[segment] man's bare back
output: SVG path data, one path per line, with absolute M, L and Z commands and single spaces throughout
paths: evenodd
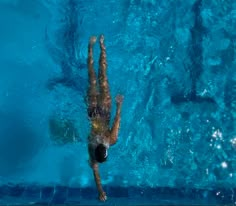
M 96 37 L 91 37 L 89 42 L 88 49 L 88 64 L 89 86 L 87 94 L 88 100 L 88 115 L 90 119 L 91 123 L 91 130 L 90 134 L 88 138 L 88 146 L 89 158 L 90 165 L 93 170 L 95 180 L 99 195 L 99 199 L 104 202 L 107 198 L 106 194 L 103 190 L 100 177 L 98 168 L 98 164 L 106 161 L 108 154 L 108 150 L 110 146 L 115 144 L 117 140 L 120 123 L 120 119 L 121 107 L 123 100 L 123 96 L 117 94 L 116 101 L 117 107 L 114 122 L 112 128 L 109 127 L 110 121 L 111 103 L 111 99 L 106 71 L 107 71 L 106 53 L 105 48 L 104 41 L 104 37 L 102 34 L 99 39 L 101 52 L 100 54 L 99 65 L 98 86 L 94 68 L 93 51 L 93 47 L 96 42 Z

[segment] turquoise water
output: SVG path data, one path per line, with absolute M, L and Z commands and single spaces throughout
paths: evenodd
M 103 185 L 108 188 L 115 187 L 118 192 L 110 192 L 111 197 L 120 192 L 123 199 L 128 197 L 121 192 L 130 190 L 126 188 L 136 188 L 134 193 L 130 192 L 128 196 L 134 194 L 133 201 L 142 198 L 139 188 L 161 199 L 157 194 L 162 194 L 158 188 L 191 189 L 185 194 L 198 194 L 197 189 L 203 191 L 199 197 L 207 198 L 208 191 L 217 196 L 219 188 L 226 190 L 230 197 L 227 201 L 233 204 L 236 179 L 236 75 L 235 67 L 236 11 L 236 2 L 232 0 L 193 0 L 189 1 L 139 0 L 101 1 L 64 0 L 0 0 L 0 44 L 0 118 L 0 183 L 3 189 L 10 184 L 13 189 L 15 184 L 24 188 L 28 185 L 53 188 L 59 186 L 70 188 L 90 188 L 92 192 L 95 186 L 91 170 L 88 165 L 87 138 L 89 131 L 89 123 L 87 117 L 85 99 L 88 84 L 86 65 L 88 40 L 90 36 L 104 34 L 107 51 L 108 73 L 112 97 L 119 93 L 124 95 L 121 125 L 118 143 L 111 149 L 108 161 L 100 167 Z M 99 48 L 96 44 L 95 49 L 96 68 L 98 66 Z M 181 202 L 185 193 L 174 199 L 172 204 Z M 112 114 L 114 118 L 115 105 L 113 100 Z M 89 199 L 96 199 L 96 191 Z M 165 197 L 171 201 L 172 195 Z M 9 193 L 3 191 L 2 197 Z M 38 201 L 38 197 L 30 202 Z

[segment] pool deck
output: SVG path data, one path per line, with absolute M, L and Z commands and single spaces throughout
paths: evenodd
M 104 187 L 104 189 L 107 193 L 109 199 L 104 203 L 97 200 L 97 193 L 95 188 L 70 188 L 62 186 L 48 187 L 18 185 L 4 185 L 0 187 L 0 205 L 236 205 L 236 188 L 232 189 L 221 188 L 212 190 L 184 188 L 170 188 L 166 187 L 158 188 L 143 188 L 131 187 L 127 188 L 119 187 Z

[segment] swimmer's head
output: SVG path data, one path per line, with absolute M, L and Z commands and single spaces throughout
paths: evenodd
M 104 144 L 100 144 L 96 147 L 95 152 L 95 157 L 97 162 L 102 163 L 106 161 L 108 154 L 107 149 Z

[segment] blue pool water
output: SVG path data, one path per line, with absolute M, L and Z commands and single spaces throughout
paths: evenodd
M 124 95 L 121 125 L 118 143 L 109 150 L 109 160 L 100 166 L 102 182 L 108 195 L 107 204 L 125 203 L 130 204 L 236 204 L 235 190 L 236 186 L 236 11 L 236 0 L 191 0 L 186 1 L 174 0 L 124 0 L 116 1 L 94 0 L 90 1 L 74 0 L 1 0 L 0 5 L 0 126 L 0 204 L 99 204 L 91 169 L 88 164 L 87 139 L 89 132 L 89 122 L 87 117 L 85 99 L 88 82 L 86 65 L 88 40 L 90 36 L 104 34 L 107 51 L 108 75 L 112 97 L 119 93 Z M 95 64 L 98 68 L 99 46 L 95 45 Z M 114 117 L 115 105 L 113 100 L 112 117 Z

